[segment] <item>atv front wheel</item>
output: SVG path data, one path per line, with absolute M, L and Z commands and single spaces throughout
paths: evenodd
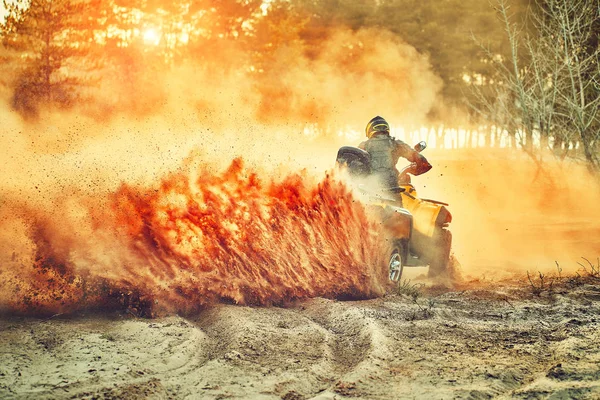
M 405 256 L 404 245 L 401 243 L 396 243 L 393 247 L 391 253 L 389 257 L 388 264 L 389 277 L 390 281 L 395 283 L 400 281 L 402 275 L 405 262 Z
M 452 239 L 452 234 L 447 228 L 436 228 L 436 230 L 433 237 L 430 260 L 429 275 L 431 277 L 449 277 L 449 263 Z

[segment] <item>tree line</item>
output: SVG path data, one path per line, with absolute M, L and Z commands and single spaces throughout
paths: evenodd
M 285 48 L 292 48 L 310 59 L 325 51 L 321 43 L 341 26 L 354 31 L 364 28 L 379 29 L 395 35 L 428 57 L 433 69 L 443 80 L 442 98 L 445 104 L 468 110 L 474 124 L 494 125 L 511 136 L 524 150 L 537 157 L 535 141 L 542 142 L 538 148 L 549 148 L 559 157 L 567 157 L 573 148 L 581 149 L 591 170 L 600 170 L 598 33 L 600 29 L 600 0 L 493 0 L 489 3 L 478 0 L 421 1 L 417 0 L 273 0 L 267 3 L 259 0 L 177 0 L 170 2 L 154 0 L 3 0 L 8 15 L 0 27 L 1 90 L 9 93 L 12 107 L 26 118 L 35 118 L 40 107 L 70 108 L 93 98 L 100 83 L 111 79 L 119 89 L 104 106 L 108 111 L 122 107 L 143 113 L 150 102 L 123 94 L 157 84 L 157 77 L 177 65 L 192 63 L 196 68 L 221 70 L 226 69 L 243 71 L 267 87 L 272 76 L 286 66 L 278 63 L 277 55 Z M 234 52 L 235 63 L 227 56 Z
M 583 158 L 592 172 L 600 173 L 600 0 L 539 0 L 527 15 L 531 29 L 527 29 L 515 19 L 509 3 L 505 0 L 498 0 L 496 9 L 508 40 L 509 52 L 499 54 L 491 47 L 481 43 L 481 47 L 494 71 L 488 84 L 471 86 L 475 97 L 471 104 L 474 111 L 483 119 L 491 122 L 516 138 L 520 146 L 540 164 L 543 156 L 542 150 L 550 150 L 560 159 L 573 156 Z
M 474 32 L 497 44 L 507 42 L 501 36 L 500 27 L 494 24 L 494 10 L 477 0 L 418 1 L 414 0 L 367 0 L 359 2 L 348 0 L 274 0 L 266 4 L 261 0 L 179 0 L 168 2 L 153 0 L 3 0 L 9 15 L 0 27 L 4 76 L 13 78 L 1 82 L 11 90 L 13 107 L 24 115 L 33 116 L 42 104 L 70 107 L 101 78 L 112 72 L 124 83 L 140 84 L 141 70 L 166 68 L 189 60 L 204 68 L 237 68 L 254 71 L 257 76 L 268 77 L 271 71 L 279 67 L 273 63 L 274 54 L 282 47 L 294 44 L 308 57 L 321 51 L 320 44 L 340 25 L 349 29 L 374 28 L 390 31 L 422 53 L 427 54 L 434 69 L 444 80 L 444 95 L 448 102 L 460 103 L 465 87 L 462 77 L 466 71 L 482 74 L 491 74 L 490 66 L 482 61 L 479 50 L 471 41 L 469 33 Z M 235 65 L 227 65 L 219 58 L 233 49 L 244 49 Z

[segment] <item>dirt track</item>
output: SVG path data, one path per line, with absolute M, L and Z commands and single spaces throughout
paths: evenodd
M 254 308 L 220 304 L 190 318 L 171 316 L 152 320 L 137 318 L 130 314 L 57 316 L 47 319 L 4 317 L 0 322 L 0 398 L 223 398 L 306 399 L 360 398 L 367 399 L 404 398 L 442 399 L 459 398 L 481 399 L 492 398 L 600 398 L 600 286 L 583 284 L 574 288 L 566 286 L 535 297 L 528 286 L 494 288 L 492 283 L 482 289 L 436 293 L 432 291 L 415 299 L 409 295 L 390 294 L 384 298 L 358 302 L 346 302 L 318 299 L 301 302 L 290 308 Z

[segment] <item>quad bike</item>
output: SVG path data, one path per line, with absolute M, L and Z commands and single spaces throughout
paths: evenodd
M 339 166 L 347 169 L 354 183 L 358 184 L 358 191 L 367 205 L 379 214 L 386 233 L 389 250 L 387 256 L 387 266 L 390 282 L 400 282 L 404 267 L 416 267 L 429 266 L 429 276 L 433 278 L 451 278 L 450 255 L 452 236 L 447 227 L 453 218 L 447 208 L 448 204 L 433 200 L 419 198 L 408 173 L 413 165 L 409 165 L 400 172 L 397 187 L 375 190 L 369 189 L 367 184 L 360 184 L 368 181 L 370 170 L 370 157 L 367 152 L 355 147 L 345 146 L 339 149 L 336 161 Z M 426 142 L 420 142 L 414 147 L 419 153 L 426 148 Z

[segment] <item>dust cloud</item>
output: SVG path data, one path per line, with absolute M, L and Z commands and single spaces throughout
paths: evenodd
M 572 274 L 582 270 L 579 262 L 587 266 L 586 258 L 596 265 L 600 249 L 600 212 L 597 203 L 600 193 L 597 181 L 583 165 L 566 161 L 561 163 L 549 154 L 545 155 L 541 169 L 538 164 L 518 149 L 474 149 L 448 151 L 432 150 L 429 157 L 435 167 L 430 174 L 417 178 L 415 184 L 423 186 L 420 195 L 449 202 L 454 218 L 451 227 L 453 234 L 453 247 L 465 274 L 478 278 L 486 277 L 496 279 L 514 276 L 521 278 L 529 271 L 532 275 L 538 272 L 559 274 L 557 263 L 563 275 Z
M 410 46 L 383 30 L 366 29 L 355 32 L 339 29 L 323 41 L 316 55 L 307 56 L 294 44 L 281 47 L 271 64 L 286 66 L 263 75 L 230 67 L 245 56 L 242 49 L 221 54 L 218 63 L 224 68 L 206 67 L 190 64 L 160 71 L 159 75 L 151 68 L 139 70 L 133 83 L 122 82 L 122 77 L 106 76 L 101 83 L 101 88 L 70 112 L 45 110 L 37 122 L 24 122 L 5 105 L 1 144 L 7 151 L 7 166 L 2 177 L 7 187 L 55 186 L 56 181 L 64 181 L 82 188 L 99 186 L 113 188 L 117 182 L 144 179 L 150 183 L 163 173 L 173 170 L 192 151 L 198 151 L 206 161 L 224 167 L 234 158 L 240 156 L 255 166 L 305 168 L 323 170 L 331 167 L 331 155 L 345 139 L 339 136 L 340 132 L 364 130 L 365 121 L 380 113 L 398 124 L 420 125 L 427 121 L 427 115 L 435 106 L 442 82 L 432 71 L 427 59 Z M 307 126 L 319 129 L 316 135 L 305 134 Z
M 375 115 L 383 115 L 396 126 L 421 126 L 438 106 L 442 84 L 427 62 L 415 49 L 383 30 L 366 29 L 355 32 L 341 29 L 325 39 L 316 55 L 307 56 L 292 43 L 275 52 L 273 64 L 286 66 L 263 75 L 230 67 L 243 55 L 233 48 L 220 55 L 223 68 L 185 65 L 166 70 L 153 77 L 151 69 L 139 71 L 132 85 L 106 77 L 97 93 L 70 111 L 41 110 L 40 119 L 24 121 L 9 108 L 9 98 L 5 94 L 0 142 L 3 149 L 0 191 L 0 257 L 3 264 L 1 309 L 19 312 L 57 312 L 89 306 L 157 302 L 171 311 L 188 311 L 213 301 L 230 301 L 245 304 L 273 304 L 287 299 L 314 296 L 362 298 L 382 294 L 385 278 L 380 271 L 380 250 L 376 228 L 342 183 L 325 174 L 332 168 L 338 146 L 359 143 L 365 123 Z M 452 204 L 455 251 L 466 271 L 472 275 L 540 269 L 560 259 L 590 255 L 587 221 L 598 216 L 592 201 L 597 192 L 589 188 L 589 201 L 579 195 L 586 175 L 573 166 L 572 179 L 555 178 L 553 185 L 530 184 L 536 168 L 516 155 L 486 158 L 488 153 L 465 154 L 429 150 L 428 157 L 436 169 L 413 182 L 424 194 Z
M 302 56 L 291 46 L 278 52 L 276 62 L 290 67 L 264 77 L 230 68 L 216 69 L 189 65 L 174 68 L 149 81 L 150 70 L 140 72 L 139 87 L 106 79 L 100 93 L 68 111 L 44 109 L 37 120 L 23 120 L 9 109 L 9 97 L 5 99 L 0 144 L 5 150 L 0 188 L 2 192 L 0 223 L 2 270 L 2 306 L 3 310 L 29 313 L 70 311 L 77 308 L 115 305 L 153 308 L 152 302 L 171 311 L 189 311 L 214 301 L 224 300 L 244 304 L 267 304 L 310 296 L 361 298 L 381 294 L 386 283 L 376 227 L 342 183 L 325 174 L 332 169 L 337 148 L 348 141 L 342 132 L 362 131 L 364 123 L 376 113 L 387 112 L 389 118 L 423 124 L 441 86 L 424 56 L 386 32 L 371 30 L 354 32 L 340 30 L 324 41 L 318 56 Z M 230 52 L 222 63 L 232 65 L 240 54 Z

